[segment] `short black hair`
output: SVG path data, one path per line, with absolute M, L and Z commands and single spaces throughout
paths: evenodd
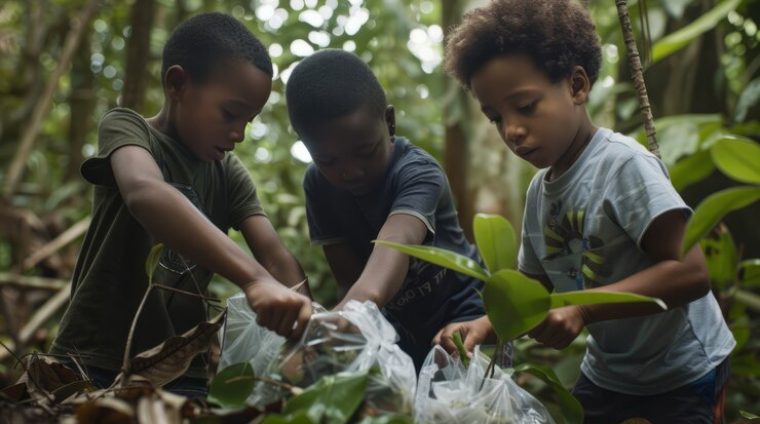
M 526 54 L 533 60 L 537 67 L 546 73 L 551 82 L 555 82 L 570 75 L 574 66 L 582 66 L 593 84 L 598 76 L 601 59 L 601 49 L 594 25 L 586 8 L 574 0 L 495 0 L 485 6 L 466 13 L 461 24 L 454 30 L 447 41 L 445 64 L 446 71 L 469 89 L 473 74 L 494 57 L 517 53 Z
M 163 49 L 162 62 L 162 85 L 168 69 L 175 64 L 183 67 L 196 82 L 203 82 L 219 67 L 233 60 L 243 60 L 254 65 L 271 78 L 273 74 L 272 63 L 266 48 L 242 23 L 229 15 L 215 12 L 200 14 L 192 17 L 181 24 L 175 29 Z
M 368 65 L 353 53 L 337 49 L 323 49 L 304 59 L 294 68 L 287 81 L 286 96 L 289 117 L 294 130 L 301 136 L 316 123 L 324 122 L 348 115 L 365 106 L 370 107 L 369 111 L 382 117 L 387 106 L 386 96 L 382 87 Z

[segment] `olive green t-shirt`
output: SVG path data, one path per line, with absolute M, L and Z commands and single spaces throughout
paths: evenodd
M 151 127 L 140 115 L 130 109 L 118 108 L 108 112 L 101 121 L 98 136 L 99 150 L 97 155 L 85 161 L 81 169 L 83 177 L 95 186 L 92 223 L 85 237 L 73 276 L 72 299 L 62 319 L 59 332 L 51 350 L 58 354 L 73 353 L 86 365 L 113 370 L 120 370 L 128 333 L 135 313 L 148 284 L 145 263 L 150 249 L 157 242 L 129 212 L 115 183 L 109 157 L 116 149 L 128 145 L 140 146 L 149 151 L 162 171 L 165 181 L 181 192 L 216 226 L 226 234 L 231 227 L 237 229 L 245 218 L 264 213 L 258 200 L 255 187 L 247 171 L 236 156 L 229 152 L 222 161 L 206 162 L 198 159 L 181 143 Z M 200 298 L 163 290 L 154 290 L 141 314 L 134 336 L 132 355 L 156 346 L 172 335 L 182 334 L 207 318 L 206 307 Z M 205 292 L 213 274 L 165 247 L 154 275 L 154 282 L 192 292 Z M 203 358 L 198 357 L 185 375 L 195 377 L 206 377 Z

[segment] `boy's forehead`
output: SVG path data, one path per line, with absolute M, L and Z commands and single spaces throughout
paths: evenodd
M 381 133 L 385 124 L 383 116 L 366 108 L 362 108 L 352 113 L 320 122 L 315 122 L 305 135 L 304 139 L 309 149 L 326 154 L 335 154 L 345 150 L 352 150 L 359 146 L 376 141 L 373 136 Z
M 235 61 L 223 66 L 218 67 L 214 72 L 211 78 L 211 84 L 207 84 L 207 89 L 214 90 L 217 94 L 227 96 L 231 102 L 248 103 L 249 105 L 258 104 L 263 97 L 265 103 L 271 92 L 271 78 L 264 72 L 252 64 L 242 61 Z

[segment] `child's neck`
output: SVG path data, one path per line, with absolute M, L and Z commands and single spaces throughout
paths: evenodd
M 164 134 L 178 141 L 177 133 L 176 129 L 172 123 L 170 117 L 170 113 L 167 106 L 165 104 L 157 115 L 145 120 L 154 128 Z
M 557 179 L 571 167 L 577 160 L 590 142 L 597 129 L 589 119 L 586 119 L 584 123 L 579 128 L 572 141 L 565 152 L 555 164 L 550 167 L 547 178 L 550 181 Z

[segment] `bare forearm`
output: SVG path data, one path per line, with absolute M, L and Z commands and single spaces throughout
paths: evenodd
M 409 257 L 403 254 L 376 246 L 367 264 L 356 283 L 350 288 L 342 302 L 341 306 L 351 299 L 360 301 L 371 300 L 382 308 L 401 288 L 409 268 Z
M 674 260 L 665 260 L 635 274 L 616 283 L 591 290 L 597 291 L 618 292 L 629 292 L 662 299 L 670 309 L 689 303 L 705 295 L 710 290 L 709 279 L 703 267 L 699 266 L 701 259 L 701 253 L 695 248 L 682 261 Z M 660 312 L 660 308 L 654 304 L 644 303 L 593 305 L 583 307 L 584 319 L 587 323 L 592 322 L 650 314 Z
M 271 273 L 274 278 L 289 287 L 293 287 L 302 282 L 306 279 L 303 269 L 293 255 L 282 246 L 275 254 L 269 255 L 266 260 L 262 260 L 262 265 Z M 305 284 L 298 290 L 303 294 L 312 297 L 307 283 Z
M 253 281 L 270 276 L 267 271 L 241 249 L 229 238 L 217 228 L 180 193 L 169 185 L 160 183 L 144 184 L 139 189 L 131 191 L 125 202 L 133 216 L 157 239 L 184 256 L 204 267 L 219 274 L 242 287 Z

